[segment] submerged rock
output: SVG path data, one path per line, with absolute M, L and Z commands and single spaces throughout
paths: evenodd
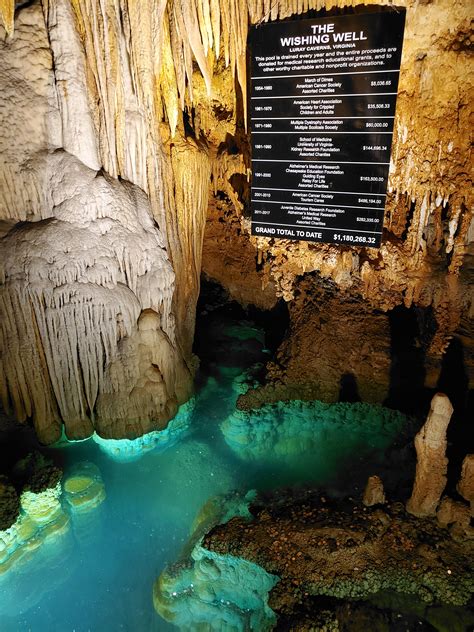
M 376 405 L 361 403 L 344 403 L 328 404 L 318 401 L 305 402 L 301 401 L 290 401 L 265 405 L 257 410 L 246 411 L 237 410 L 225 420 L 221 426 L 226 442 L 240 457 L 251 460 L 274 456 L 281 458 L 291 457 L 315 450 L 323 442 L 326 449 L 330 443 L 332 449 L 337 449 L 340 443 L 338 434 L 343 432 L 347 440 L 350 432 L 354 438 L 346 441 L 339 448 L 351 452 L 366 445 L 370 448 L 383 448 L 388 446 L 392 440 L 407 422 L 407 418 L 399 412 Z
M 377 405 L 362 403 L 344 403 L 328 404 L 318 401 L 291 401 L 268 404 L 256 410 L 234 410 L 220 426 L 226 442 L 239 458 L 258 465 L 265 463 L 275 466 L 276 471 L 287 472 L 289 467 L 292 479 L 286 474 L 281 477 L 281 484 L 287 484 L 291 481 L 311 481 L 317 484 L 335 484 L 346 486 L 345 479 L 351 487 L 356 484 L 362 485 L 367 474 L 361 466 L 362 461 L 370 461 L 370 468 L 385 460 L 385 452 L 409 425 L 408 418 L 396 411 Z
M 51 556 L 55 557 L 68 544 L 62 541 L 71 531 L 71 518 L 74 525 L 79 516 L 86 514 L 97 508 L 105 498 L 104 485 L 98 468 L 91 463 L 81 463 L 62 481 L 62 471 L 39 453 L 32 453 L 17 463 L 13 469 L 12 476 L 24 486 L 19 497 L 14 498 L 15 488 L 0 480 L 0 500 L 6 499 L 4 505 L 6 509 L 2 513 L 5 527 L 0 532 L 0 578 L 10 572 L 19 572 L 26 563 L 35 561 L 34 573 L 43 564 L 48 564 L 48 560 Z M 54 542 L 54 547 L 45 546 Z
M 99 469 L 93 463 L 86 462 L 76 464 L 73 471 L 66 478 L 63 485 L 65 501 L 69 509 L 73 512 L 81 513 L 88 512 L 102 504 L 106 497 L 105 488 Z
M 181 554 L 179 562 L 165 569 L 155 583 L 153 591 L 153 600 L 155 609 L 161 617 L 179 627 L 181 631 L 197 632 L 201 630 L 220 632 L 224 630 L 239 632 L 250 630 L 264 631 L 273 629 L 276 619 L 274 613 L 268 606 L 268 593 L 279 579 L 257 565 L 229 554 L 219 555 L 204 549 L 201 545 L 202 536 L 215 525 L 224 523 L 238 516 L 247 522 L 252 517 L 247 507 L 255 498 L 257 492 L 251 491 L 244 495 L 234 492 L 216 496 L 208 500 L 199 512 L 192 526 L 192 533 Z
M 263 632 L 273 629 L 276 619 L 275 615 L 268 605 L 268 593 L 279 580 L 257 565 L 230 555 L 221 555 L 204 550 L 198 543 L 192 551 L 191 562 L 165 571 L 155 583 L 153 597 L 155 609 L 163 618 L 177 626 L 182 631 L 197 632 L 198 630 L 240 632 L 248 630 L 257 630 Z
M 38 493 L 24 491 L 20 496 L 21 511 L 14 524 L 7 529 L 0 532 L 0 577 L 12 569 L 17 570 L 18 565 L 30 560 L 32 553 L 37 550 L 45 543 L 54 538 L 61 537 L 69 531 L 69 518 L 63 510 L 60 500 L 61 494 L 61 484 L 57 483 L 54 488 L 50 488 Z

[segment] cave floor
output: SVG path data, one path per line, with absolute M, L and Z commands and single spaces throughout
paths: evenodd
M 219 427 L 223 420 L 233 412 L 238 394 L 242 391 L 240 374 L 251 365 L 256 374 L 268 357 L 263 331 L 251 322 L 235 320 L 235 314 L 223 311 L 218 314 L 204 314 L 209 330 L 201 341 L 202 366 L 188 432 L 167 449 L 153 450 L 130 462 L 116 462 L 91 440 L 67 445 L 56 449 L 66 473 L 83 461 L 91 462 L 99 468 L 104 482 L 107 497 L 100 507 L 86 515 L 63 536 L 47 541 L 25 561 L 0 578 L 0 629 L 4 632 L 34 631 L 41 632 L 132 630 L 137 631 L 162 631 L 177 629 L 160 618 L 154 609 L 151 596 L 153 583 L 167 565 L 175 561 L 189 539 L 194 519 L 203 505 L 213 496 L 235 490 L 261 489 L 266 490 L 301 483 L 310 483 L 328 488 L 340 495 L 343 490 L 355 493 L 366 472 L 383 460 L 384 454 L 371 450 L 358 463 L 359 478 L 350 474 L 350 464 L 340 456 L 345 452 L 331 452 L 326 461 L 316 463 L 306 460 L 303 466 L 272 458 L 244 464 L 227 446 Z M 344 436 L 331 436 L 331 443 L 344 445 Z

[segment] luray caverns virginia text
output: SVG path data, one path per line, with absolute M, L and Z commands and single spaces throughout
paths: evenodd
M 276 238 L 378 247 L 381 241 L 395 112 L 405 15 L 402 11 L 343 16 L 331 18 L 270 23 L 254 28 L 251 38 L 252 62 L 252 80 L 250 106 L 252 139 L 252 235 Z

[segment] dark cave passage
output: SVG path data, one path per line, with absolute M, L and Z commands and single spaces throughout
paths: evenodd
M 391 337 L 390 344 L 391 359 L 389 396 L 384 404 L 408 414 L 424 417 L 429 408 L 429 404 L 433 391 L 425 386 L 426 369 L 425 364 L 427 344 L 433 331 L 434 325 L 430 311 L 415 307 L 407 308 L 403 306 L 398 306 L 389 312 L 390 333 Z
M 200 380 L 213 373 L 213 366 L 238 363 L 243 368 L 260 363 L 253 375 L 258 379 L 262 379 L 265 372 L 264 364 L 274 355 L 286 334 L 289 324 L 289 315 L 287 304 L 281 299 L 272 310 L 263 310 L 251 305 L 245 308 L 236 301 L 230 299 L 224 288 L 219 283 L 202 277 L 201 282 L 201 290 L 197 306 L 196 319 L 196 330 L 193 351 L 199 358 L 201 371 L 197 378 L 198 384 Z M 248 323 L 249 327 L 261 331 L 261 336 L 257 332 L 246 340 L 241 340 L 237 348 L 231 344 L 232 338 L 225 329 L 234 322 Z

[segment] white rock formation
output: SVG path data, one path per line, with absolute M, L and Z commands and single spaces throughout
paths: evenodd
M 50 210 L 48 219 L 24 223 L 11 230 L 2 240 L 3 255 L 0 265 L 0 337 L 3 350 L 1 392 L 6 407 L 11 403 L 18 419 L 33 417 L 39 438 L 48 443 L 60 437 L 62 419 L 69 438 L 87 437 L 95 430 L 104 436 L 135 436 L 158 427 L 163 427 L 189 395 L 191 379 L 176 345 L 174 319 L 171 313 L 174 277 L 159 231 L 150 214 L 147 196 L 138 188 L 97 173 L 66 153 L 57 151 L 32 164 L 32 177 L 49 185 L 42 201 Z
M 446 436 L 447 428 L 453 412 L 453 408 L 448 397 L 441 393 L 436 393 L 432 400 L 429 414 L 424 425 L 415 437 L 415 445 L 417 456 L 417 462 L 415 480 L 412 494 L 407 504 L 407 510 L 414 515 L 421 517 L 435 515 L 440 499 L 445 487 L 447 479 L 446 475 L 448 462 L 446 456 L 447 440 Z
M 56 0 L 23 8 L 16 16 L 14 34 L 6 38 L 0 25 L 0 157 L 0 217 L 3 221 L 0 268 L 0 391 L 5 409 L 12 410 L 20 421 L 32 417 L 40 440 L 48 444 L 60 437 L 63 422 L 69 438 L 84 438 L 95 431 L 106 437 L 133 437 L 164 426 L 190 394 L 192 380 L 176 336 L 172 305 L 176 279 L 165 249 L 166 234 L 153 220 L 147 195 L 138 187 L 100 172 L 99 142 L 105 139 L 98 131 L 91 89 L 94 72 L 86 64 L 85 53 L 72 3 L 67 0 Z M 135 129 L 140 144 L 147 138 L 145 127 L 135 124 L 141 117 L 130 73 L 126 73 L 127 130 Z M 129 169 L 109 168 L 113 176 L 126 172 L 142 183 L 146 168 L 140 163 L 140 151 L 128 160 Z M 127 134 L 125 138 L 105 134 L 115 151 L 120 142 L 134 153 L 134 134 Z M 99 88 L 111 95 L 112 86 L 104 74 L 96 76 L 105 80 Z M 122 40 L 121 63 L 127 68 L 126 40 Z
M 6 40 L 0 25 L 0 215 L 1 219 L 10 218 L 21 222 L 29 216 L 41 214 L 40 192 L 35 187 L 36 183 L 30 176 L 26 163 L 38 152 L 60 148 L 62 144 L 62 131 L 54 80 L 53 63 L 41 7 L 36 4 L 19 12 L 15 24 L 15 35 Z
M 47 3 L 48 17 L 48 32 L 50 45 L 54 60 L 54 69 L 55 81 L 59 104 L 59 109 L 62 121 L 62 147 L 68 152 L 79 158 L 85 165 L 97 170 L 101 167 L 91 108 L 88 97 L 86 85 L 87 80 L 85 55 L 80 40 L 80 36 L 75 25 L 71 0 L 56 0 Z

